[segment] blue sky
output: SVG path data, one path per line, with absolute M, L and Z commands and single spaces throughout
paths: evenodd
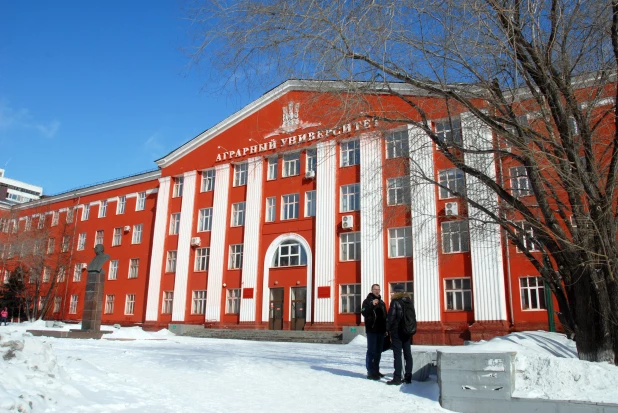
M 187 22 L 183 20 L 179 0 L 144 0 L 52 1 L 0 0 L 0 168 L 6 169 L 6 176 L 43 187 L 47 195 L 156 168 L 154 161 L 230 115 L 249 102 L 250 98 L 234 92 L 218 95 L 202 91 L 207 77 L 187 68 L 188 58 L 179 50 L 190 45 Z M 259 97 L 264 91 L 255 91 Z

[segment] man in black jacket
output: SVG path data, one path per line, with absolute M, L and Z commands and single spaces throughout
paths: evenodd
M 403 284 L 395 284 L 389 308 L 387 330 L 391 338 L 394 361 L 394 370 L 393 379 L 386 383 L 390 385 L 399 385 L 403 383 L 411 383 L 412 369 L 411 340 L 411 335 L 406 333 L 404 329 L 404 303 L 407 305 L 412 305 L 411 296 L 406 293 Z M 402 349 L 405 360 L 405 375 L 402 381 Z
M 365 327 L 367 339 L 366 365 L 367 371 L 367 378 L 373 380 L 378 380 L 383 376 L 379 371 L 379 365 L 381 357 L 386 329 L 386 306 L 380 295 L 381 290 L 379 284 L 373 284 L 372 290 L 362 304 L 362 314 L 365 319 Z

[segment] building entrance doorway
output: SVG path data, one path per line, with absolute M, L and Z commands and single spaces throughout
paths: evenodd
M 291 290 L 291 330 L 303 330 L 305 325 L 306 319 L 306 303 L 307 291 L 306 287 L 293 287 Z
M 270 297 L 269 320 L 269 330 L 283 330 L 283 313 L 284 295 L 283 288 L 270 288 Z

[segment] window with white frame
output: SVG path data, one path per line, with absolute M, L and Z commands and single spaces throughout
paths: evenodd
M 243 254 L 243 244 L 234 244 L 229 246 L 229 262 L 228 269 L 238 269 L 242 268 Z
M 122 195 L 124 196 L 119 196 L 117 202 L 116 214 L 118 215 L 123 214 L 125 213 L 126 205 L 126 196 Z
M 70 245 L 70 237 L 69 235 L 65 235 L 62 239 L 61 250 L 64 254 L 64 252 L 68 252 Z
M 245 161 L 244 163 L 235 164 L 234 167 L 234 178 L 233 185 L 234 187 L 246 185 L 247 181 L 247 177 L 248 165 Z
M 317 153 L 315 149 L 307 149 L 306 152 L 306 167 L 305 171 L 308 172 L 316 172 L 317 168 Z
M 184 177 L 174 177 L 173 180 L 173 193 L 172 197 L 176 198 L 177 197 L 182 197 L 183 191 L 184 181 Z
M 52 214 L 52 226 L 57 226 L 59 222 L 59 211 L 53 211 Z
M 71 294 L 70 303 L 69 314 L 76 314 L 77 312 L 78 299 L 78 295 L 76 294 L 72 295 Z
M 307 264 L 307 259 L 305 250 L 297 241 L 283 241 L 278 247 L 273 260 L 273 267 L 303 266 Z
M 353 183 L 355 184 L 343 185 L 341 187 L 341 212 L 357 211 L 360 210 L 360 183 Z
M 72 223 L 73 221 L 74 214 L 75 210 L 75 208 L 69 208 L 67 209 L 66 222 L 68 223 Z
M 74 264 L 73 278 L 73 282 L 81 282 L 82 268 L 82 263 L 76 263 L 78 264 Z
M 524 247 L 530 251 L 538 251 L 538 245 L 535 241 L 535 234 L 534 229 L 530 223 L 523 221 L 516 222 L 521 229 L 518 229 L 517 232 L 522 238 L 523 243 Z M 521 252 L 518 246 L 517 248 L 517 252 Z
M 57 278 L 57 282 L 59 282 L 60 283 L 65 281 L 66 272 L 64 266 L 60 266 L 58 269 Z
M 88 220 L 89 218 L 90 209 L 90 205 L 88 204 L 84 205 L 83 204 L 82 215 L 82 221 Z
M 146 192 L 139 192 L 137 195 L 136 207 L 136 211 L 140 211 L 145 209 L 146 199 Z
M 132 258 L 131 260 L 130 258 L 129 272 L 128 279 L 133 279 L 138 277 L 139 263 L 139 258 Z
M 97 230 L 95 236 L 95 241 L 94 246 L 98 245 L 99 244 L 103 244 L 104 240 L 104 230 Z
M 114 228 L 113 235 L 112 246 L 117 246 L 121 245 L 122 239 L 122 234 L 123 228 L 121 227 L 116 227 L 118 228 Z
M 284 177 L 295 176 L 300 174 L 300 155 L 299 151 L 294 153 L 283 154 L 283 165 L 282 176 Z
M 106 217 L 107 209 L 107 200 L 102 200 L 99 205 L 98 218 Z
M 545 310 L 546 308 L 544 283 L 541 277 L 535 276 L 528 277 L 520 277 L 520 283 L 521 305 L 522 310 Z
M 111 260 L 110 263 L 109 269 L 108 280 L 116 280 L 117 278 L 119 261 L 117 260 Z
M 170 217 L 169 234 L 170 235 L 176 235 L 179 233 L 180 219 L 180 213 L 172 213 Z
M 444 187 L 440 187 L 439 196 L 440 194 L 440 199 L 447 199 L 455 197 L 454 193 L 465 194 L 465 186 L 464 173 L 460 169 L 456 168 L 450 168 L 452 169 L 440 170 L 439 173 L 439 183 Z
M 458 221 L 449 221 L 441 223 L 442 239 L 442 249 L 444 253 L 456 253 L 469 251 L 469 237 L 468 224 L 467 220 L 460 220 Z
M 206 304 L 207 290 L 193 290 L 192 295 L 192 305 L 191 314 L 202 315 L 200 314 L 205 314 Z
M 44 282 L 49 282 L 51 278 L 51 268 L 47 266 L 46 265 L 43 269 L 42 280 Z
M 19 228 L 19 222 L 17 219 L 13 219 L 12 221 L 11 219 L 12 227 L 12 231 L 13 233 L 17 233 Z M 43 225 L 44 227 L 45 220 L 45 216 L 44 215 L 40 218 L 40 222 L 42 218 Z
M 392 228 L 388 230 L 389 238 L 389 258 L 406 257 L 412 257 L 412 231 L 411 227 L 402 227 L 400 228 Z
M 53 313 L 57 313 L 60 312 L 61 307 L 61 303 L 62 299 L 60 296 L 56 296 L 54 297 L 53 308 Z
M 80 233 L 78 237 L 78 241 L 77 250 L 80 251 L 85 249 L 86 241 L 86 233 Z
M 136 298 L 135 294 L 128 294 L 126 295 L 125 304 L 125 315 L 132 315 L 134 314 L 135 302 L 135 298 Z
M 44 213 L 39 215 L 38 226 L 37 228 L 39 229 L 43 229 L 45 225 L 45 221 L 46 217 Z M 12 220 L 12 232 L 16 232 L 15 229 L 16 220 Z
M 346 233 L 342 233 L 340 236 L 340 261 L 357 261 L 361 259 L 361 237 L 360 232 L 350 232 Z
M 387 178 L 387 205 L 393 205 L 408 204 L 410 196 L 409 185 L 409 180 L 405 177 Z
M 298 218 L 299 214 L 299 194 L 298 193 L 294 194 L 282 195 L 281 215 L 281 219 L 284 220 L 294 219 Z
M 268 169 L 267 172 L 267 180 L 274 180 L 277 178 L 278 164 L 278 158 L 276 157 L 269 157 L 267 160 Z
M 276 213 L 276 197 L 269 197 L 267 198 L 266 199 L 266 212 L 265 221 L 268 222 L 273 222 L 275 221 Z
M 142 242 L 143 224 L 135 224 L 133 227 L 132 240 L 132 244 L 139 244 Z
M 444 280 L 445 284 L 445 298 L 446 310 L 457 311 L 468 311 L 472 310 L 472 306 L 471 283 L 470 278 L 449 278 Z
M 569 117 L 568 119 L 569 131 L 571 132 L 572 136 L 577 136 L 580 134 L 578 125 L 575 118 L 573 117 Z
M 11 272 L 9 270 L 5 270 L 4 273 L 4 284 L 9 284 L 10 279 L 11 275 Z
M 388 133 L 385 138 L 386 148 L 386 158 L 389 159 L 402 157 L 406 159 L 409 155 L 409 149 L 408 130 L 395 131 L 397 132 Z
M 244 202 L 238 202 L 240 203 L 236 203 L 232 204 L 232 219 L 231 226 L 234 227 L 238 226 L 242 226 L 244 225 L 245 217 L 245 207 L 246 203 Z
M 204 208 L 199 210 L 198 228 L 198 232 L 209 231 L 211 230 L 212 222 L 212 218 L 213 208 L 212 207 L 208 208 Z
M 401 281 L 397 282 L 393 282 L 389 283 L 389 292 L 391 295 L 395 293 L 394 289 L 396 285 L 403 285 L 404 289 L 404 292 L 413 296 L 413 282 L 411 281 Z
M 38 305 L 37 307 L 40 312 L 43 308 L 43 303 L 44 297 L 42 296 L 39 297 Z
M 461 123 L 460 119 L 456 118 L 446 119 L 447 120 L 439 121 L 435 122 L 435 128 L 436 134 L 439 140 L 445 143 L 450 146 L 453 145 L 462 145 L 463 142 L 462 137 L 462 132 Z
M 172 313 L 173 305 L 173 291 L 164 291 L 163 294 L 162 309 L 162 313 L 165 314 L 170 314 Z
M 216 173 L 215 169 L 210 169 L 208 170 L 202 171 L 202 175 L 201 192 L 204 192 L 213 191 L 214 189 Z
M 341 151 L 340 166 L 345 167 L 360 164 L 360 144 L 359 140 L 353 140 L 340 143 L 340 153 Z
M 316 192 L 315 190 L 313 191 L 309 191 L 305 192 L 305 208 L 304 213 L 305 217 L 315 217 L 316 215 Z
M 341 313 L 361 313 L 361 284 L 341 284 L 340 289 L 341 287 L 340 301 L 341 299 Z
M 227 289 L 227 297 L 226 314 L 239 314 L 240 310 L 241 289 Z
M 511 185 L 513 196 L 518 197 L 527 196 L 532 194 L 532 190 L 525 166 L 519 166 L 517 167 L 513 167 L 509 169 L 510 175 Z
M 107 294 L 106 296 L 104 313 L 107 314 L 112 314 L 114 311 L 114 306 L 115 296 L 112 294 Z
M 47 254 L 51 254 L 54 252 L 55 246 L 55 239 L 53 238 L 49 238 L 47 244 Z
M 25 227 L 24 230 L 26 231 L 30 231 L 32 226 L 32 217 L 28 216 L 30 217 L 26 217 L 25 223 Z M 1 223 L 4 224 L 4 221 Z
M 194 271 L 207 271 L 209 264 L 209 247 L 203 247 L 201 248 L 197 248 L 195 254 L 195 260 Z
M 167 252 L 166 268 L 166 272 L 175 272 L 176 270 L 177 255 L 177 251 L 173 250 Z

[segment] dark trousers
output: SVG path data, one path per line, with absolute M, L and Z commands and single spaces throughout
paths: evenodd
M 0 325 L 3 321 L 6 326 L 7 324 L 7 317 L 0 317 Z
M 405 360 L 405 375 L 403 378 L 407 379 L 411 378 L 413 364 L 411 352 L 411 336 L 405 336 L 397 334 L 391 336 L 394 361 L 394 372 L 393 379 L 397 379 L 402 380 L 402 350 Z
M 379 371 L 379 367 L 383 346 L 384 337 L 384 333 L 367 333 L 367 342 L 366 365 L 367 373 L 370 375 L 377 375 Z

